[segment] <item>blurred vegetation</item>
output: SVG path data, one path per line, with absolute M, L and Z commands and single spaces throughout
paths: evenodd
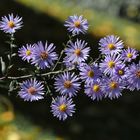
M 34 9 L 40 11 L 56 18 L 64 22 L 70 14 L 71 15 L 76 14 L 80 14 L 84 15 L 84 17 L 88 19 L 90 26 L 89 33 L 93 34 L 96 37 L 101 37 L 105 36 L 109 34 L 116 34 L 116 35 L 121 37 L 127 45 L 140 49 L 140 23 L 139 25 L 140 12 L 139 7 L 140 9 L 140 2 L 137 0 L 131 0 L 128 2 L 127 0 L 123 1 L 119 0 L 89 0 L 83 1 L 85 0 L 79 1 L 81 0 L 70 0 L 72 1 L 64 0 L 16 0 L 16 1 Z M 129 21 L 127 19 L 134 19 Z M 119 7 L 123 7 L 121 8 L 119 10 Z M 125 16 L 126 18 L 121 18 Z M 133 22 L 133 21 L 137 21 L 138 22 Z M 118 15 L 122 15 L 122 17 L 121 16 Z
M 54 135 L 51 131 L 52 130 L 47 130 L 42 128 L 38 126 L 33 125 L 29 120 L 22 115 L 18 113 L 18 114 L 14 112 L 12 103 L 5 97 L 1 95 L 0 96 L 0 140 L 63 140 L 63 139 Z

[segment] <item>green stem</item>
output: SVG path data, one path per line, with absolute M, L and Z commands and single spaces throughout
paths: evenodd
M 46 84 L 47 89 L 47 93 L 50 94 L 51 94 L 51 92 L 50 87 Z
M 62 44 L 64 47 L 64 49 L 62 50 L 58 59 L 52 70 L 53 72 L 57 66 L 59 63 L 59 62 L 61 59 L 65 49 L 69 43 L 71 40 L 72 42 L 72 40 L 75 35 L 71 35 L 73 36 L 69 36 L 68 35 L 69 39 L 66 43 L 65 45 L 64 43 Z
M 12 59 L 13 47 L 14 43 L 13 45 L 14 39 L 14 34 L 10 34 L 10 48 L 9 59 L 9 63 L 7 68 L 7 72 L 6 75 L 8 75 L 9 70 L 12 63 Z
M 35 75 L 40 77 L 41 76 L 46 76 L 56 74 L 62 73 L 67 71 L 71 71 L 75 69 L 73 67 L 72 69 L 68 69 L 55 71 L 50 72 L 42 74 L 37 74 Z M 13 80 L 23 79 L 28 78 L 34 77 L 34 76 L 30 74 L 28 75 L 27 75 L 15 77 L 8 76 L 7 78 Z
M 98 62 L 102 57 L 101 53 L 99 56 L 95 61 L 91 61 L 89 64 L 93 65 L 91 64 Z
M 62 50 L 58 59 L 52 70 L 53 71 L 54 71 L 58 64 L 64 52 L 64 50 Z

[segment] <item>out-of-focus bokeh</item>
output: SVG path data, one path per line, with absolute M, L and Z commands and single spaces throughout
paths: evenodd
M 76 112 L 72 118 L 70 118 L 64 122 L 61 122 L 52 116 L 50 112 L 50 106 L 51 98 L 47 96 L 44 100 L 37 102 L 29 103 L 31 102 L 25 102 L 17 96 L 17 93 L 8 94 L 8 85 L 0 80 L 0 140 L 93 140 L 91 139 L 100 140 L 125 140 L 140 139 L 140 110 L 139 112 L 140 104 L 140 95 L 138 91 L 130 92 L 127 91 L 123 92 L 123 96 L 116 100 L 110 100 L 106 99 L 102 101 L 92 101 L 82 93 L 75 97 L 74 101 L 76 104 Z M 88 42 L 91 47 L 94 54 L 93 58 L 98 57 L 98 42 L 100 38 L 109 34 L 114 34 L 120 37 L 124 42 L 126 47 L 128 46 L 136 48 L 140 50 L 140 0 L 0 0 L 0 16 L 6 15 L 10 13 L 13 13 L 23 17 L 24 27 L 16 33 L 16 45 L 21 46 L 27 43 L 33 43 L 41 40 L 43 41 L 47 40 L 54 43 L 57 47 L 58 52 L 63 49 L 62 42 L 66 42 L 68 38 L 66 29 L 63 25 L 68 16 L 76 14 L 81 15 L 88 19 L 89 25 L 89 29 L 88 34 L 79 36 Z M 0 35 L 0 55 L 3 55 L 3 52 L 8 50 L 8 44 L 4 43 L 8 39 L 5 34 L 1 30 Z M 16 61 L 17 66 L 25 64 L 20 60 Z
M 94 36 L 96 37 L 100 37 L 104 36 L 108 34 L 115 34 L 121 36 L 122 39 L 124 39 L 126 44 L 131 46 L 134 47 L 139 48 L 140 44 L 139 37 L 140 39 L 140 32 L 139 34 L 140 28 L 140 1 L 138 0 L 85 0 L 70 0 L 72 1 L 64 0 L 35 0 L 37 1 L 31 0 L 15 0 L 35 10 L 37 10 L 47 14 L 50 16 L 54 17 L 63 22 L 69 15 L 77 14 L 81 14 L 85 16 L 88 20 L 90 25 L 90 28 L 89 33 Z

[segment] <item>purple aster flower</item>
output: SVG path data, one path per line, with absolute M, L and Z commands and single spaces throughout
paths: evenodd
M 112 76 L 114 74 L 115 70 L 115 68 L 120 66 L 124 64 L 123 63 L 121 60 L 123 59 L 121 59 L 121 55 L 113 54 L 109 54 L 111 55 L 106 55 L 104 60 L 102 60 L 102 61 L 99 66 L 100 66 L 100 69 L 104 74 L 108 74 Z
M 34 101 L 45 98 L 43 97 L 44 93 L 44 88 L 41 82 L 40 82 L 35 79 L 31 79 L 29 80 L 24 81 L 21 85 L 20 90 L 18 95 L 22 98 L 25 100 L 23 101 Z
M 140 60 L 138 64 L 136 64 L 134 63 L 130 65 L 129 69 L 127 71 L 128 87 L 132 92 L 134 89 L 135 89 L 139 90 L 140 88 Z
M 131 62 L 134 58 L 135 60 L 138 55 L 138 51 L 136 49 L 128 47 L 128 48 L 123 50 L 122 55 L 122 59 L 124 59 L 124 61 Z
M 88 29 L 88 24 L 87 19 L 83 19 L 83 18 L 82 14 L 81 16 L 73 15 L 75 16 L 69 16 L 68 20 L 66 20 L 64 26 L 68 28 L 66 29 L 70 32 L 72 32 L 72 34 L 76 35 L 82 33 L 84 34 L 84 32 L 85 34 Z
M 59 120 L 63 120 L 64 122 L 65 118 L 66 120 L 68 116 L 72 116 L 75 111 L 75 104 L 73 104 L 73 102 L 71 98 L 67 98 L 66 96 L 61 96 L 63 97 L 58 97 L 54 99 L 53 100 L 51 106 L 52 110 L 51 111 L 55 117 L 59 118 Z
M 21 49 L 20 47 L 18 52 L 20 57 L 23 57 L 21 58 L 25 61 L 26 60 L 29 62 L 32 58 L 32 53 L 34 49 L 34 46 L 32 45 L 26 44 L 26 46 L 22 46 Z
M 113 76 L 114 78 L 119 80 L 123 80 L 123 82 L 126 82 L 127 80 L 127 76 L 126 72 L 128 71 L 128 67 L 125 66 L 125 64 L 123 64 L 115 68 L 115 71 Z
M 59 76 L 55 78 L 55 88 L 58 93 L 58 91 L 63 95 L 68 95 L 69 97 L 73 97 L 75 94 L 76 96 L 76 94 L 80 88 L 80 83 L 78 82 L 79 78 L 73 73 L 68 72 L 64 72 L 64 73 L 59 75 Z
M 106 98 L 107 97 L 109 97 L 112 101 L 113 98 L 117 98 L 122 95 L 121 92 L 125 87 L 125 83 L 122 83 L 121 81 L 114 78 L 110 78 L 106 77 L 106 79 L 105 77 L 103 81 L 105 82 L 102 82 L 102 88 Z
M 98 49 L 100 50 L 102 54 L 109 54 L 113 53 L 117 54 L 122 51 L 120 50 L 123 48 L 123 44 L 122 40 L 119 40 L 119 37 L 113 35 L 109 35 L 105 37 L 101 39 L 100 38 L 99 45 L 102 46 Z
M 65 52 L 67 56 L 64 58 L 64 61 L 65 63 L 70 62 L 74 64 L 74 63 L 78 64 L 85 61 L 85 59 L 86 61 L 89 55 L 90 48 L 85 46 L 87 46 L 87 42 L 86 44 L 85 41 L 82 41 L 77 39 L 77 41 L 75 43 L 71 42 L 68 44 L 68 48 L 66 48 Z
M 20 29 L 22 26 L 23 21 L 22 23 L 22 17 L 17 16 L 15 17 L 14 18 L 13 14 L 9 14 L 7 18 L 6 16 L 2 17 L 2 21 L 0 21 L 0 29 L 4 31 L 5 33 L 9 33 L 12 34 L 16 32 L 16 30 Z
M 94 81 L 90 83 L 85 85 L 85 92 L 87 96 L 88 96 L 93 100 L 98 99 L 96 100 L 101 100 L 104 95 L 103 91 L 102 90 L 102 81 L 99 79 L 95 80 Z
M 42 69 L 49 68 L 50 68 L 50 66 L 54 65 L 54 61 L 58 59 L 58 57 L 56 53 L 57 52 L 53 52 L 55 48 L 54 44 L 52 42 L 49 46 L 47 43 L 47 41 L 45 45 L 43 45 L 43 44 L 41 41 L 34 45 L 34 47 L 35 47 L 32 53 L 33 57 L 32 62 L 32 64 L 34 64 L 40 68 Z
M 83 64 L 79 66 L 80 74 L 81 77 L 80 78 L 87 83 L 89 83 L 93 81 L 93 80 L 97 80 L 101 75 L 101 71 L 99 69 L 97 64 L 89 65 L 85 63 L 86 64 Z

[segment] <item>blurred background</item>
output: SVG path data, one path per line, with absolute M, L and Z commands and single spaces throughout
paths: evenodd
M 76 104 L 76 112 L 72 118 L 70 118 L 64 122 L 60 122 L 58 119 L 54 118 L 50 112 L 50 107 L 51 99 L 48 95 L 45 99 L 38 102 L 25 102 L 17 96 L 17 93 L 8 94 L 8 83 L 4 83 L 0 80 L 0 140 L 93 140 L 91 139 L 100 140 L 131 140 L 140 139 L 140 92 L 136 91 L 132 92 L 126 91 L 123 92 L 123 96 L 116 100 L 112 100 L 105 99 L 102 101 L 92 101 L 82 93 L 73 99 Z M 140 50 L 140 0 L 0 0 L 0 17 L 13 13 L 23 17 L 24 27 L 16 33 L 16 45 L 21 46 L 27 43 L 33 43 L 39 41 L 44 41 L 53 42 L 57 47 L 58 54 L 63 47 L 61 42 L 66 42 L 68 38 L 66 29 L 63 25 L 68 16 L 76 14 L 81 15 L 88 19 L 89 25 L 89 29 L 88 34 L 79 36 L 88 42 L 92 49 L 93 54 L 93 58 L 98 57 L 98 42 L 101 37 L 111 34 L 114 34 L 120 37 L 124 41 L 126 46 L 134 47 Z M 8 38 L 1 30 L 0 35 L 0 56 L 3 56 L 4 52 L 8 50 L 9 46 L 5 42 Z M 19 58 L 16 62 L 19 65 L 24 64 Z

